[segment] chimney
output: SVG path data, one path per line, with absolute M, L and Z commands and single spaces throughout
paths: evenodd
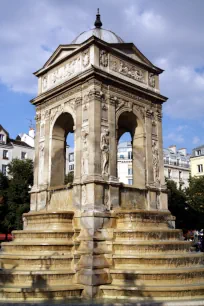
M 178 149 L 178 152 L 184 155 L 185 156 L 187 156 L 187 149 L 185 148 L 182 148 Z
M 35 132 L 34 128 L 30 128 L 29 131 L 29 136 L 34 139 L 35 136 Z
M 170 148 L 169 149 L 175 153 L 176 155 L 177 152 L 176 145 L 172 145 L 168 147 Z

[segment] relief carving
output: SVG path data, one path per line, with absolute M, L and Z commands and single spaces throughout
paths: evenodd
M 107 67 L 108 65 L 108 53 L 104 50 L 100 50 L 99 61 L 100 65 L 104 67 Z
M 80 57 L 71 60 L 62 67 L 58 68 L 52 72 L 51 73 L 49 76 L 49 81 L 51 86 L 56 84 L 61 81 L 72 76 L 74 74 L 78 73 L 80 70 Z
M 153 73 L 149 73 L 148 82 L 149 86 L 150 86 L 154 88 L 155 88 L 156 84 L 155 75 Z
M 83 129 L 85 130 L 82 130 L 82 175 L 88 175 L 89 170 L 88 167 L 89 152 L 88 151 L 88 142 L 86 141 L 88 141 L 87 137 L 88 139 L 88 134 L 89 134 L 87 130 Z
M 51 121 L 52 123 L 57 113 L 62 113 L 64 110 L 64 104 L 63 104 L 61 105 L 60 105 L 51 110 L 51 119 L 50 117 Z
M 101 144 L 102 160 L 102 175 L 109 175 L 109 131 L 108 129 L 104 129 L 104 132 L 101 133 Z
M 87 67 L 89 65 L 90 61 L 89 49 L 85 51 L 84 50 L 82 57 L 82 59 L 83 67 Z
M 160 182 L 159 177 L 159 153 L 157 143 L 155 140 L 152 140 L 152 150 L 153 166 L 153 171 L 154 181 L 155 183 L 159 183 Z
M 44 76 L 43 79 L 43 89 L 46 89 L 48 84 L 48 80 L 47 76 Z
M 124 75 L 135 80 L 140 82 L 145 83 L 144 76 L 144 71 L 141 69 L 126 62 L 120 60 L 115 57 L 112 56 L 111 59 L 110 65 L 110 69 L 114 71 Z
M 37 112 L 35 118 L 36 122 L 37 122 L 41 120 L 41 113 L 39 112 L 38 114 Z

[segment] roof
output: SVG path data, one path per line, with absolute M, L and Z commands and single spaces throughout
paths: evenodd
M 17 140 L 11 139 L 10 138 L 10 142 L 14 145 L 17 145 L 29 148 L 33 148 L 32 149 L 34 148 L 30 146 L 26 143 L 20 140 L 16 139 Z
M 83 32 L 74 39 L 71 44 L 81 44 L 92 36 L 95 36 L 104 41 L 112 44 L 116 43 L 124 43 L 124 42 L 118 35 L 113 32 L 112 31 L 101 28 L 93 28 L 93 29 Z
M 9 137 L 9 133 L 5 130 L 1 124 L 0 125 L 0 130 L 3 130 Z

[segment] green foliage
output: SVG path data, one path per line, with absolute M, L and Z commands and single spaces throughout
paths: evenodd
M 188 204 L 196 211 L 202 213 L 204 213 L 204 176 L 199 176 L 201 177 L 196 177 L 190 178 L 189 182 L 189 186 L 186 191 L 187 199 Z
M 176 218 L 176 227 L 184 229 L 184 228 L 189 229 L 199 229 L 204 228 L 204 215 L 198 212 L 189 202 L 189 198 L 188 193 L 191 187 L 188 188 L 189 190 L 182 190 L 178 189 L 176 184 L 175 182 L 171 180 L 167 180 L 168 198 L 168 207 L 170 211 Z M 193 195 L 193 189 L 191 192 L 192 192 Z
M 72 183 L 74 179 L 74 172 L 72 171 L 73 172 L 69 172 L 68 175 L 65 176 L 65 184 Z
M 0 221 L 0 231 L 6 233 L 10 233 L 13 229 L 22 229 L 22 214 L 29 211 L 30 201 L 29 190 L 33 183 L 33 164 L 32 160 L 22 160 L 14 159 L 8 166 L 8 172 L 12 179 L 9 180 L 1 175 L 0 176 L 0 196 L 3 192 L 5 201 L 4 202 L 0 209 L 1 218 Z

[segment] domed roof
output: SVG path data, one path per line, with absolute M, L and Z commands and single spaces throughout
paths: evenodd
M 95 27 L 93 29 L 83 32 L 75 38 L 72 42 L 72 44 L 80 44 L 88 39 L 92 36 L 95 36 L 102 40 L 103 40 L 109 43 L 124 43 L 124 41 L 117 35 L 113 32 L 112 31 L 101 28 L 102 24 L 101 20 L 100 19 L 99 8 L 96 16 Z
M 109 43 L 124 43 L 124 41 L 118 36 L 113 32 L 112 31 L 100 28 L 95 28 L 88 31 L 83 32 L 72 41 L 72 44 L 80 44 L 85 41 L 92 36 L 95 36 Z

